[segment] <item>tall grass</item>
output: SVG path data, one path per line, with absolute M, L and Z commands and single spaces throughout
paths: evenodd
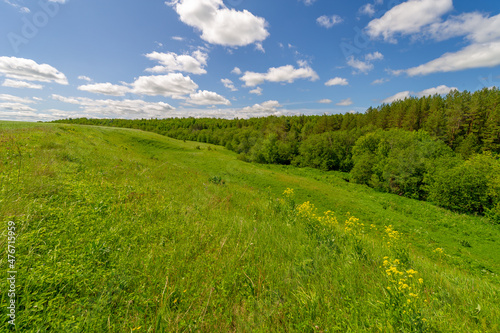
M 36 332 L 388 332 L 495 332 L 500 330 L 497 276 L 462 264 L 467 260 L 478 260 L 486 266 L 489 257 L 481 252 L 462 253 L 461 257 L 450 255 L 446 237 L 429 244 L 427 237 L 433 227 L 415 219 L 421 234 L 406 232 L 415 228 L 392 222 L 409 201 L 351 186 L 333 174 L 323 175 L 314 171 L 262 167 L 243 163 L 218 147 L 196 149 L 197 143 L 185 143 L 138 131 L 63 125 L 9 126 L 4 123 L 0 133 L 0 214 L 3 218 L 0 248 L 5 254 L 7 221 L 15 221 L 17 228 L 17 315 L 15 328 L 3 320 L 1 331 Z M 0 279 L 2 315 L 8 300 L 6 279 Z M 444 215 L 424 205 L 421 211 L 432 210 L 428 214 L 442 220 Z M 485 227 L 491 238 L 497 237 L 496 229 Z M 6 257 L 1 255 L 0 266 L 7 271 Z M 388 203 L 386 208 L 374 208 L 379 200 Z M 327 200 L 323 194 L 323 186 L 333 193 Z M 353 197 L 338 194 L 355 190 Z M 372 203 L 362 207 L 359 202 Z

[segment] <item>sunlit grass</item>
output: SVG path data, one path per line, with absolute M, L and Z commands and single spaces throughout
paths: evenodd
M 17 224 L 18 307 L 15 331 L 21 332 L 282 332 L 389 332 L 394 331 L 495 332 L 499 330 L 498 279 L 496 272 L 500 259 L 491 253 L 498 249 L 498 228 L 484 223 L 483 219 L 452 214 L 428 204 L 373 191 L 364 187 L 347 183 L 335 173 L 323 173 L 316 170 L 254 165 L 238 161 L 233 153 L 219 147 L 173 140 L 149 133 L 129 130 L 48 124 L 41 124 L 29 128 L 0 122 L 0 212 L 5 236 L 9 219 Z M 2 291 L 0 305 L 5 312 L 8 295 Z M 472 247 L 466 248 L 457 241 L 465 237 Z M 0 247 L 5 254 L 6 238 L 1 237 Z M 2 255 L 0 264 L 6 270 L 6 258 Z M 6 279 L 1 279 L 2 290 L 6 290 Z M 10 328 L 5 320 L 2 330 Z

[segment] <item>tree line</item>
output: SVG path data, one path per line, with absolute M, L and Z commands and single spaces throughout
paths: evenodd
M 182 140 L 188 140 L 221 145 L 238 153 L 240 159 L 252 162 L 290 165 L 340 171 L 349 173 L 351 181 L 368 185 L 380 190 L 422 200 L 427 200 L 450 209 L 466 213 L 486 214 L 494 221 L 500 221 L 500 92 L 496 87 L 473 92 L 454 90 L 444 97 L 439 95 L 408 98 L 374 108 L 370 107 L 365 113 L 312 116 L 274 116 L 245 119 L 187 118 L 129 120 L 125 119 L 93 119 L 83 118 L 59 120 L 55 122 L 133 128 L 153 132 Z

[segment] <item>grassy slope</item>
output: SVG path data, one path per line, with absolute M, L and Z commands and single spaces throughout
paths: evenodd
M 499 229 L 481 218 L 454 214 L 428 204 L 374 191 L 368 188 L 345 182 L 339 174 L 277 166 L 260 166 L 242 162 L 224 148 L 188 142 L 184 143 L 150 133 L 122 129 L 45 124 L 0 123 L 0 212 L 5 221 L 14 220 L 17 226 L 18 314 L 17 328 L 21 331 L 56 330 L 61 332 L 88 331 L 233 331 L 390 331 L 392 326 L 403 330 L 413 326 L 397 326 L 406 316 L 387 310 L 393 301 L 385 290 L 387 283 L 382 265 L 383 257 L 393 253 L 382 245 L 383 226 L 392 225 L 403 233 L 410 252 L 408 264 L 425 277 L 425 288 L 421 290 L 421 314 L 427 321 L 426 328 L 433 331 L 495 331 L 499 328 L 498 289 L 500 265 Z M 295 188 L 295 202 L 312 201 L 320 211 L 333 210 L 342 224 L 336 229 L 313 231 L 284 204 L 276 200 L 286 187 Z M 343 222 L 348 211 L 366 225 L 376 225 L 357 236 L 344 232 Z M 220 176 L 227 182 L 223 187 L 208 182 L 210 176 Z M 8 300 L 6 294 L 2 293 L 2 309 Z M 6 238 L 1 238 L 0 248 L 6 248 Z M 444 255 L 434 252 L 435 248 L 444 248 Z M 334 245 L 324 241 L 335 237 Z M 6 267 L 6 258 L 2 257 L 1 266 Z

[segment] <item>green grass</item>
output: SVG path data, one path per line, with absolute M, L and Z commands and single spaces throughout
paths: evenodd
M 67 125 L 0 122 L 0 215 L 2 219 L 1 251 L 7 252 L 7 221 L 16 223 L 17 308 L 15 329 L 7 323 L 8 286 L 6 278 L 1 279 L 2 331 L 37 332 L 358 332 L 426 331 L 437 332 L 497 332 L 500 328 L 499 290 L 500 252 L 500 229 L 481 217 L 454 214 L 426 203 L 374 191 L 366 187 L 346 182 L 340 173 L 270 165 L 256 165 L 239 161 L 234 153 L 213 145 L 178 141 L 150 133 L 125 129 Z M 407 303 L 408 295 L 396 290 L 385 270 L 396 258 L 402 262 L 397 267 L 418 296 Z M 324 211 L 333 210 L 339 224 L 325 224 L 318 221 L 317 216 L 298 214 L 294 206 L 307 201 L 314 203 L 320 217 Z M 354 229 L 345 229 L 346 212 L 359 219 Z M 401 237 L 392 239 L 384 230 L 390 224 L 400 233 Z M 7 256 L 3 255 L 0 262 L 5 273 L 8 269 Z M 294 188 L 293 198 L 282 194 L 286 188 Z M 409 268 L 418 271 L 414 278 L 407 277 Z M 424 279 L 422 284 L 415 282 L 416 277 Z M 391 262 L 384 267 L 384 256 Z

